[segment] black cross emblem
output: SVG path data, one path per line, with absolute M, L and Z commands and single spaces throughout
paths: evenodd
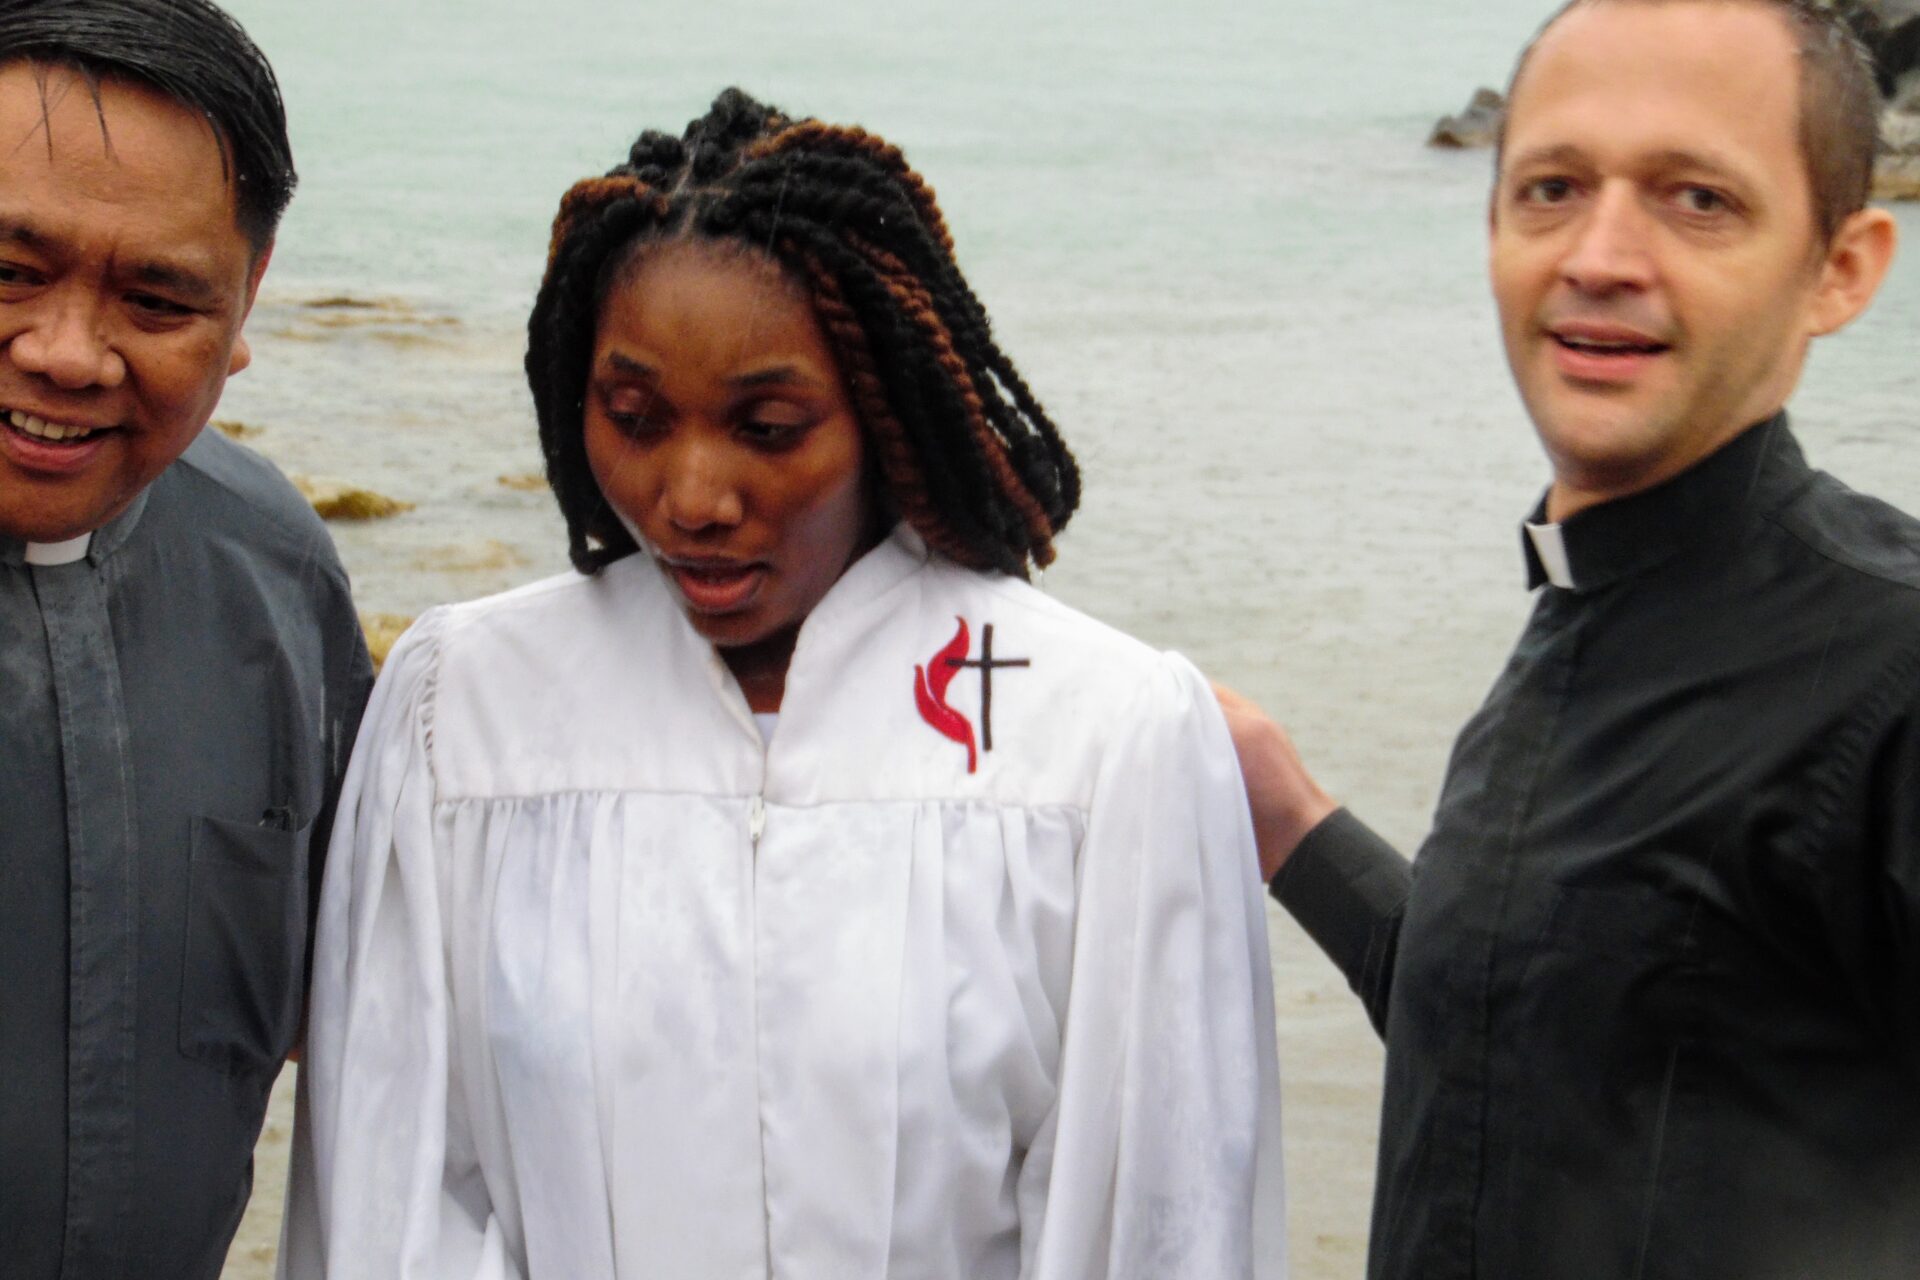
M 983 626 L 981 657 L 977 659 L 947 658 L 947 665 L 954 668 L 971 667 L 979 669 L 981 677 L 981 746 L 983 751 L 992 751 L 992 740 L 990 715 L 991 705 L 992 675 L 996 669 L 1030 667 L 1030 659 L 1023 658 L 996 660 L 993 655 L 993 625 L 989 623 Z

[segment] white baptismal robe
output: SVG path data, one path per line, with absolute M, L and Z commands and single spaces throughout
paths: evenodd
M 283 1275 L 312 1279 L 947 1280 L 1242 1277 L 1279 1274 L 1284 1242 L 1278 1084 L 1263 900 L 1242 783 L 1223 721 L 1200 674 L 1011 580 L 956 568 L 903 529 L 851 567 L 803 625 L 773 737 L 764 742 L 735 683 L 644 556 L 424 615 L 395 649 L 372 699 L 340 809 L 323 891 Z M 988 624 L 995 667 L 978 668 Z

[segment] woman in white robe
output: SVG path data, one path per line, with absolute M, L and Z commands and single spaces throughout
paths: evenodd
M 862 133 L 786 118 L 730 90 L 682 139 L 645 135 L 625 165 L 568 193 L 532 326 L 528 363 L 552 477 L 582 572 L 424 615 L 395 649 L 377 686 L 345 786 L 323 892 L 282 1274 L 291 1278 L 984 1280 L 1279 1276 L 1285 1267 L 1277 1076 L 1263 898 L 1236 756 L 1199 673 L 1053 601 L 1023 581 L 1078 497 L 1071 456 L 996 348 L 957 273 L 932 195 L 892 149 Z

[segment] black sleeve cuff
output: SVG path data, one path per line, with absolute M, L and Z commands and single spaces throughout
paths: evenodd
M 1308 833 L 1271 883 L 1270 890 L 1342 971 L 1354 991 L 1361 997 L 1375 1028 L 1383 1033 L 1400 928 L 1411 883 L 1411 863 L 1344 807 L 1330 815 Z

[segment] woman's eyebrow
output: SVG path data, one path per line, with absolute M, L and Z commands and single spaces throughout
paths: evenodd
M 816 381 L 795 364 L 781 364 L 730 377 L 729 383 L 736 388 L 745 390 L 771 386 L 798 384 L 809 386 L 815 385 Z
M 607 353 L 606 363 L 617 372 L 628 376 L 658 381 L 659 372 L 655 367 L 635 358 L 616 351 Z

